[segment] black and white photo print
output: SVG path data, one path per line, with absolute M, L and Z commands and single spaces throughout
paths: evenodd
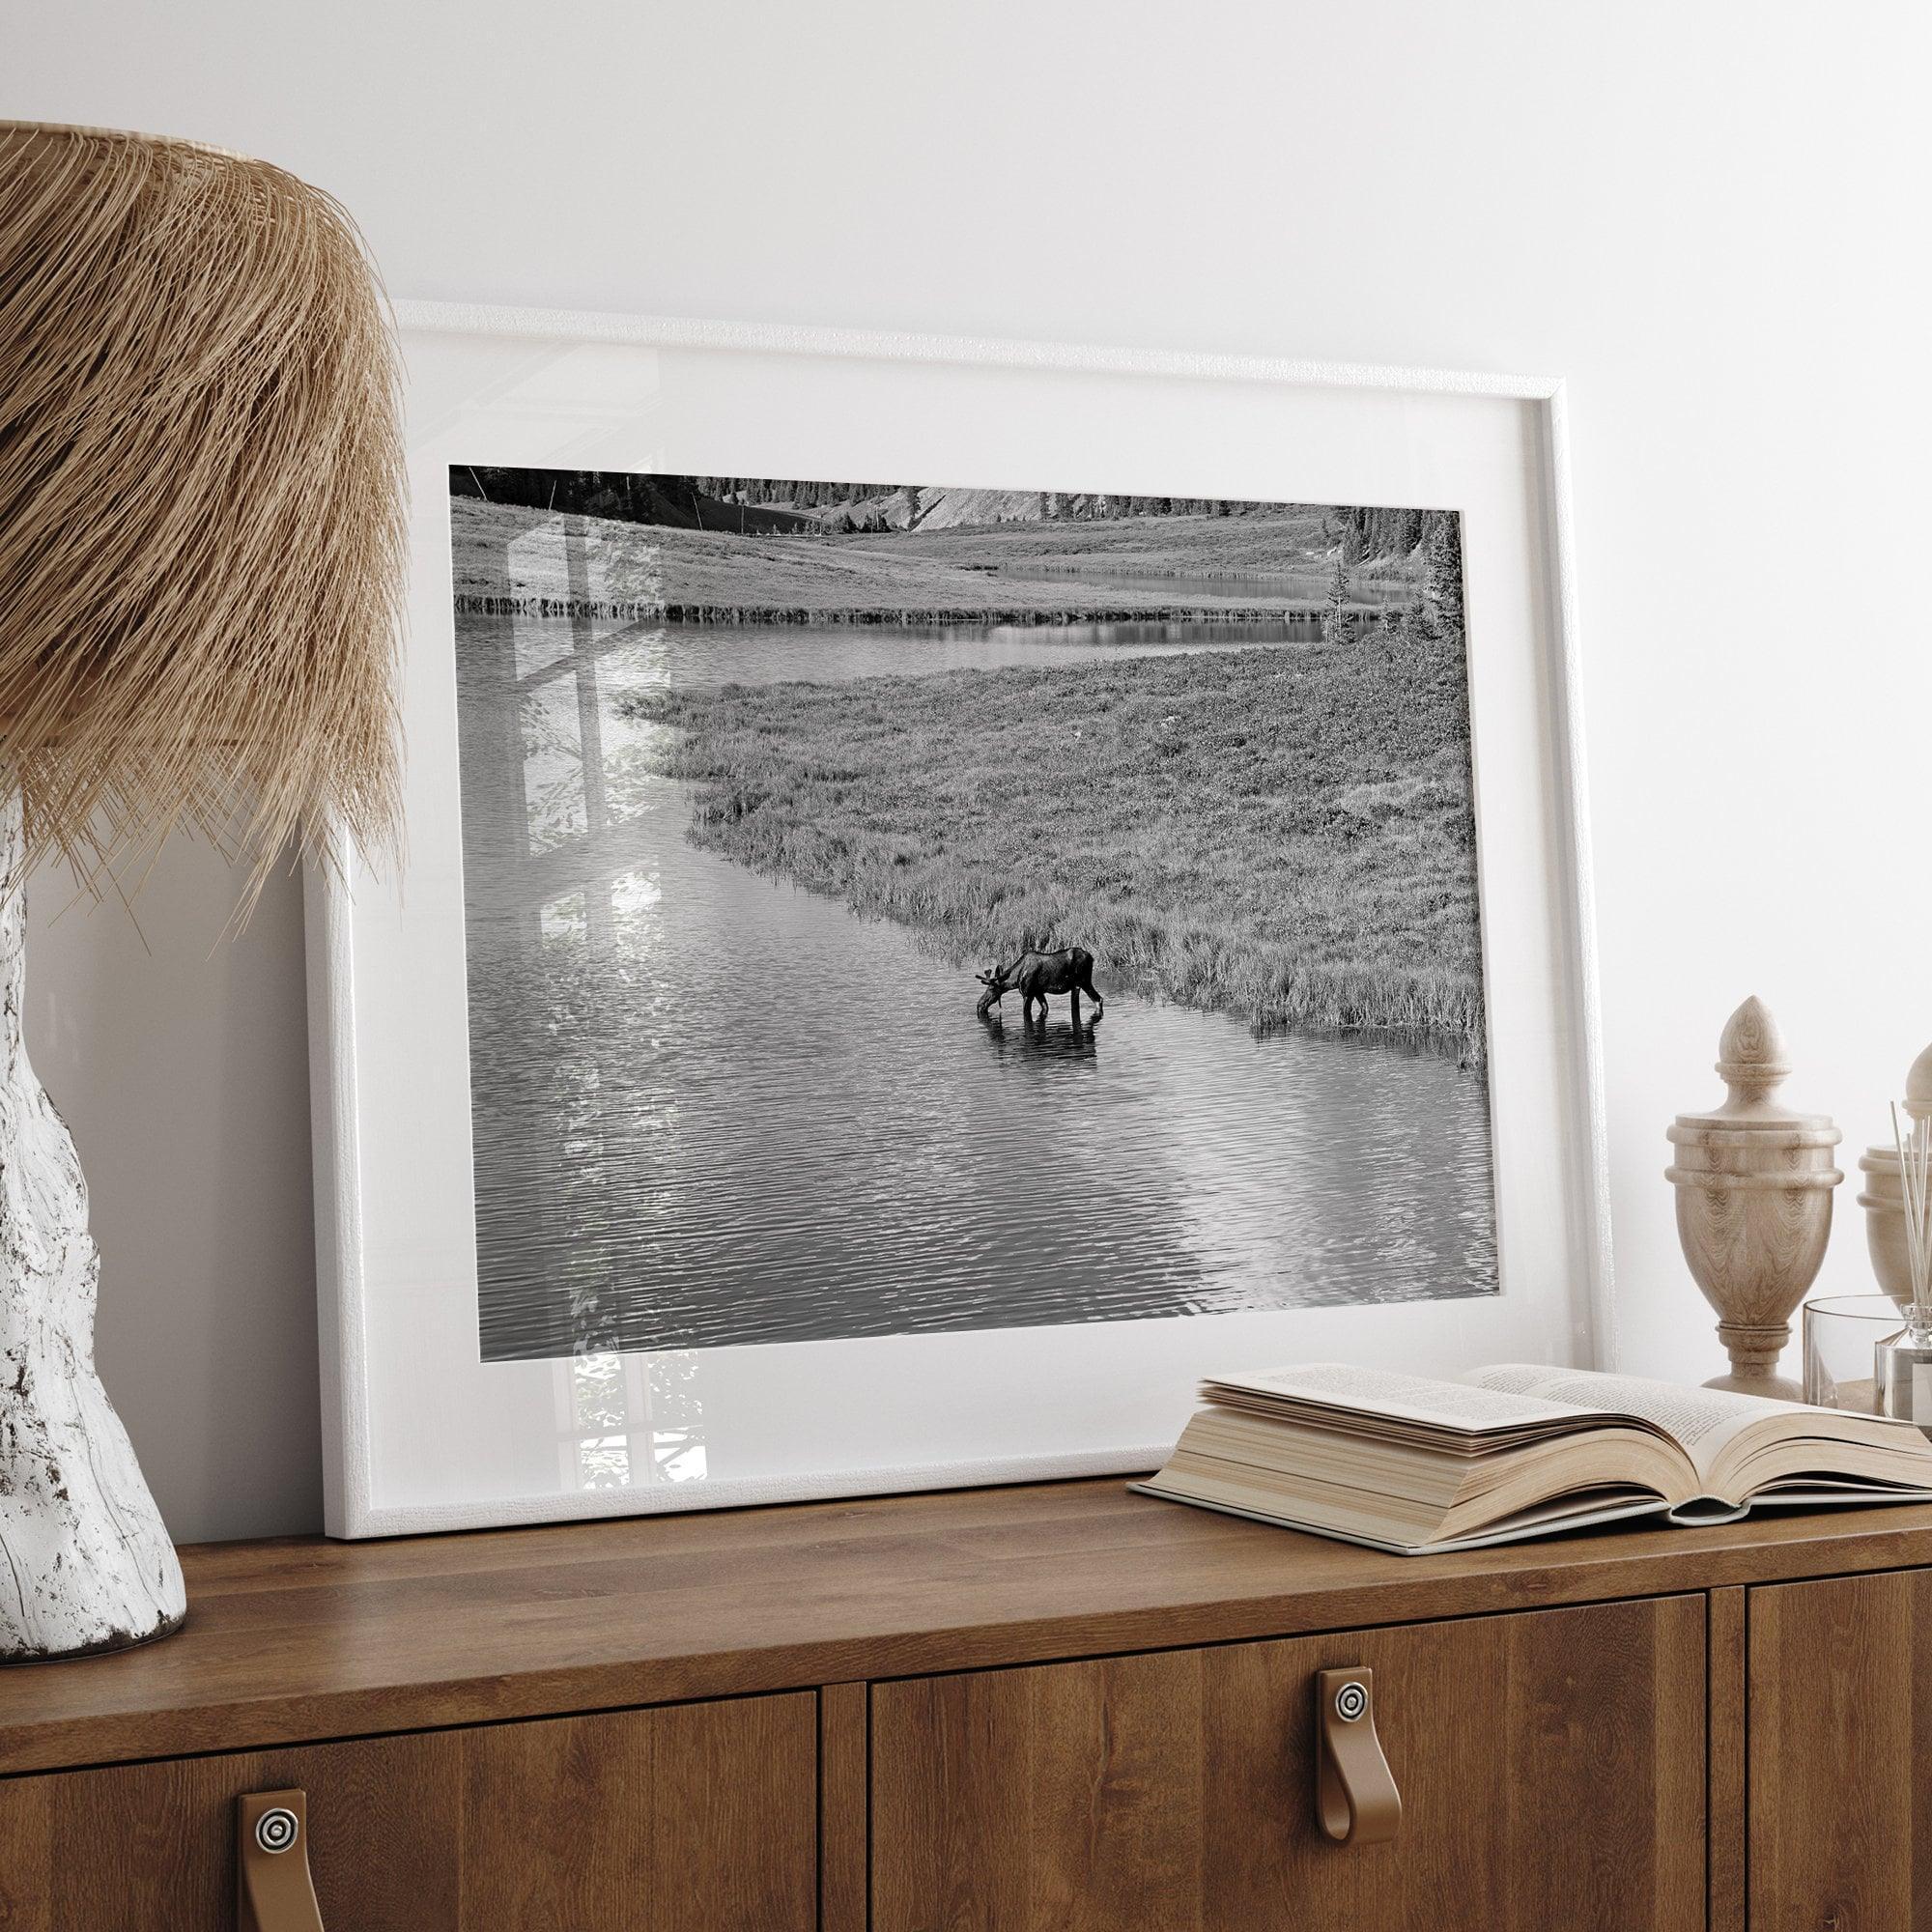
M 450 472 L 481 1355 L 488 1361 L 1477 1296 L 1497 1289 L 1460 521 L 1455 512 L 968 488 L 455 467 Z

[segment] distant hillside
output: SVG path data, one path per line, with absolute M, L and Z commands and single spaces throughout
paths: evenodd
M 744 622 L 1026 623 L 1120 619 L 1261 620 L 1309 616 L 1326 608 L 1334 564 L 1311 558 L 1304 545 L 1321 532 L 1319 511 L 1236 521 L 1180 516 L 1111 523 L 1000 524 L 876 534 L 777 534 L 641 524 L 463 497 L 450 505 L 455 598 L 461 611 Z M 1385 582 L 1350 592 L 1347 608 L 1367 612 L 1382 601 L 1410 605 L 1422 589 L 1413 570 L 1391 565 Z
M 1373 507 L 1320 507 L 1236 499 L 952 488 L 869 482 L 838 483 L 756 478 L 549 470 L 453 466 L 449 471 L 452 496 L 551 513 L 575 514 L 669 528 L 744 535 L 811 531 L 834 535 L 914 531 L 924 533 L 1015 524 L 1054 526 L 1181 518 L 1261 522 L 1304 532 L 1295 548 L 1306 557 L 1338 555 L 1346 568 L 1407 563 L 1450 513 Z
M 1329 508 L 1240 499 L 810 482 L 727 477 L 698 477 L 679 480 L 720 502 L 803 513 L 824 526 L 841 532 L 874 530 L 936 530 L 1008 523 L 1061 523 L 1179 517 L 1257 518 L 1311 517 L 1322 520 L 1327 547 L 1341 547 L 1347 564 L 1406 558 L 1424 542 L 1428 511 L 1363 507 Z
M 725 502 L 703 488 L 706 479 L 601 471 L 562 471 L 451 465 L 448 479 L 452 497 L 553 514 L 572 514 L 675 528 L 762 534 L 819 527 L 819 520 L 782 507 L 754 507 L 746 502 Z

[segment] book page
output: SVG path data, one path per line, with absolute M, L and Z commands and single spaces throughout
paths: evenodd
M 1792 1421 L 1798 1406 L 1776 1400 L 1633 1377 L 1531 1364 L 1502 1364 L 1472 1371 L 1467 1378 L 1472 1385 L 1507 1394 L 1595 1406 L 1648 1421 L 1677 1440 L 1701 1474 L 1708 1477 L 1716 1460 L 1737 1434 L 1762 1421 Z
M 1602 1420 L 1599 1405 L 1508 1386 L 1432 1378 L 1344 1364 L 1319 1363 L 1262 1373 L 1208 1378 L 1203 1394 L 1212 1402 L 1224 1391 L 1280 1398 L 1297 1404 L 1338 1407 L 1461 1432 L 1514 1430 L 1529 1425 Z
M 1292 1513 L 1228 1497 L 1212 1496 L 1168 1487 L 1157 1477 L 1128 1484 L 1133 1492 L 1406 1556 L 1412 1556 L 1478 1548 L 1640 1517 L 1662 1517 L 1667 1506 L 1651 1496 L 1627 1497 L 1613 1489 L 1571 1497 L 1555 1516 L 1528 1511 L 1486 1531 L 1460 1537 L 1424 1542 L 1406 1541 L 1366 1530 L 1358 1523 L 1315 1519 L 1305 1512 Z

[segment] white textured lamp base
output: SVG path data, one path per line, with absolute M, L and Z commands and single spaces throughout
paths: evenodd
M 24 903 L 18 798 L 0 799 L 0 878 L 14 882 L 0 897 L 0 1663 L 35 1661 L 125 1648 L 170 1633 L 185 1618 L 185 1594 L 180 1564 L 128 1440 L 94 1367 L 93 1337 L 99 1257 L 88 1231 L 88 1192 L 71 1139 L 30 1066 L 22 1036 Z

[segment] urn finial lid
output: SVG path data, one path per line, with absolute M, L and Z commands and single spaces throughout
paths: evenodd
M 1726 1099 L 1710 1113 L 1679 1116 L 1681 1125 L 1736 1129 L 1816 1128 L 1830 1125 L 1829 1116 L 1795 1112 L 1775 1097 L 1792 1068 L 1776 1020 L 1755 994 L 1737 1007 L 1722 1031 L 1715 1069 L 1728 1088 Z M 1927 1063 L 1927 1102 L 1932 1109 L 1932 1060 Z
M 1928 1045 L 1913 1063 L 1906 1077 L 1902 1111 L 1912 1122 L 1932 1119 L 1932 1045 Z M 1885 1174 L 1895 1177 L 1899 1167 L 1898 1148 L 1894 1140 L 1889 1138 L 1868 1146 L 1860 1163 L 1861 1170 L 1869 1174 Z M 1897 1197 L 1894 1192 L 1886 1203 L 1888 1209 L 1895 1208 Z
M 1719 1058 L 1714 1068 L 1730 1089 L 1724 1110 L 1759 1107 L 1789 1074 L 1791 1066 L 1780 1032 L 1771 1012 L 1754 994 L 1738 1007 L 1725 1025 L 1719 1043 Z
M 1915 1120 L 1932 1118 L 1932 1045 L 1928 1045 L 1916 1059 L 1908 1073 L 1905 1090 L 1905 1111 Z

